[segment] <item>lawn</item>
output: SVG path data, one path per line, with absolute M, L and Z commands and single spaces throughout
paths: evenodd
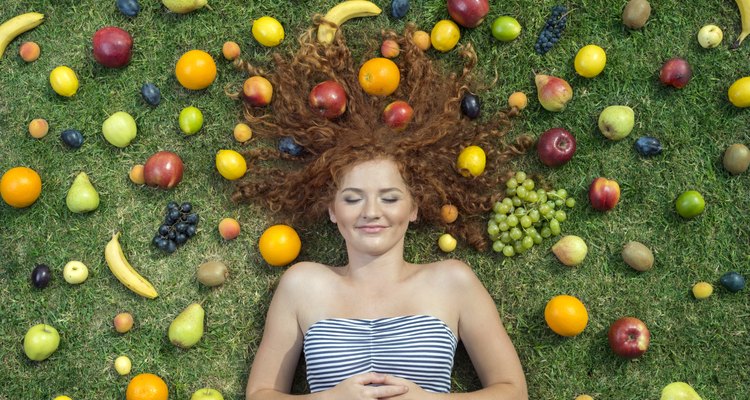
M 239 42 L 243 57 L 267 67 L 272 52 L 291 53 L 316 12 L 322 14 L 337 1 L 213 1 L 210 8 L 183 15 L 170 14 L 157 0 L 140 0 L 142 11 L 133 19 L 118 12 L 114 0 L 3 0 L 0 22 L 30 10 L 45 14 L 46 22 L 11 42 L 0 61 L 0 174 L 18 165 L 35 169 L 43 181 L 43 193 L 33 206 L 19 210 L 0 203 L 0 399 L 51 399 L 63 393 L 75 399 L 122 399 L 130 377 L 148 371 L 165 379 L 172 398 L 187 398 L 200 387 L 215 387 L 228 399 L 242 398 L 249 368 L 258 345 L 272 291 L 284 269 L 267 266 L 257 251 L 257 240 L 266 227 L 284 220 L 261 207 L 235 204 L 229 199 L 234 185 L 215 172 L 214 155 L 220 149 L 244 150 L 261 144 L 254 140 L 244 146 L 233 140 L 232 129 L 241 119 L 241 105 L 224 94 L 247 78 L 220 55 L 224 41 Z M 543 166 L 533 152 L 519 159 L 516 168 L 538 176 L 553 187 L 565 188 L 578 203 L 562 225 L 562 233 L 582 237 L 590 247 L 586 260 L 576 268 L 563 267 L 550 250 L 556 239 L 550 238 L 521 255 L 509 259 L 490 251 L 480 254 L 462 243 L 454 253 L 444 254 L 437 248 L 438 229 L 418 225 L 407 234 L 407 259 L 420 263 L 456 256 L 470 264 L 491 293 L 522 361 L 532 399 L 572 399 L 585 392 L 597 399 L 656 399 L 670 381 L 687 381 L 705 399 L 741 399 L 747 396 L 750 306 L 747 288 L 735 294 L 721 287 L 719 277 L 732 269 L 748 277 L 750 186 L 747 173 L 732 177 L 722 166 L 722 154 L 731 143 L 748 143 L 749 113 L 729 103 L 726 90 L 737 79 L 750 75 L 750 43 L 729 49 L 742 27 L 735 2 L 652 0 L 652 16 L 642 30 L 629 30 L 621 24 L 622 0 L 584 0 L 564 3 L 571 11 L 561 40 L 544 57 L 534 53 L 534 43 L 555 1 L 493 1 L 486 21 L 475 29 L 461 29 L 460 44 L 473 43 L 479 56 L 477 93 L 483 101 L 482 119 L 506 107 L 509 94 L 523 90 L 531 102 L 510 133 L 537 135 L 552 127 L 564 127 L 575 135 L 579 147 L 572 161 L 556 170 Z M 384 11 L 380 16 L 349 21 L 342 29 L 357 58 L 364 60 L 378 53 L 381 29 L 402 30 L 407 20 L 426 31 L 449 14 L 443 0 L 413 1 L 404 20 L 390 17 L 390 1 L 376 0 Z M 171 255 L 150 244 L 170 201 L 191 202 L 200 217 L 197 234 Z M 170 191 L 131 184 L 127 172 L 156 151 L 175 150 L 187 164 L 183 181 Z M 587 328 L 577 337 L 559 337 L 547 327 L 542 313 L 548 300 L 559 293 L 581 298 L 590 316 Z M 104 247 L 117 230 L 129 261 L 158 288 L 159 297 L 150 301 L 129 291 L 111 274 L 103 258 Z M 640 359 L 620 359 L 608 348 L 607 329 L 621 316 L 634 316 L 646 322 L 653 336 L 650 348 Z M 106 69 L 93 60 L 91 37 L 106 24 L 122 27 L 134 37 L 133 59 L 125 69 Z M 298 259 L 337 264 L 345 262 L 344 246 L 334 227 L 322 220 L 320 226 L 297 226 L 304 246 Z M 176 60 L 189 49 L 205 49 L 217 61 L 218 79 L 204 91 L 182 89 L 173 73 Z M 169 342 L 166 329 L 177 314 L 193 301 L 202 303 L 206 311 L 206 333 L 195 347 L 182 351 Z M 534 72 L 563 77 L 574 89 L 573 99 L 562 113 L 547 112 L 537 101 Z M 27 329 L 39 323 L 52 324 L 61 334 L 60 348 L 45 362 L 31 362 L 20 346 Z M 608 105 L 628 105 L 636 112 L 634 131 L 622 141 L 609 141 L 598 132 L 597 116 Z M 76 174 L 86 171 L 102 200 L 96 212 L 72 214 L 65 205 L 65 195 Z M 101 136 L 102 121 L 117 111 L 128 111 L 138 124 L 138 137 L 127 147 L 119 150 Z M 589 183 L 598 176 L 616 180 L 622 189 L 620 203 L 608 213 L 592 210 L 587 197 Z M 606 50 L 608 64 L 601 75 L 589 80 L 576 74 L 572 62 L 579 48 L 594 43 Z M 692 65 L 693 79 L 681 90 L 659 84 L 658 72 L 665 59 L 681 55 Z M 257 44 L 250 32 L 253 19 L 270 15 L 283 23 L 287 38 L 272 50 Z M 632 239 L 652 248 L 656 262 L 651 272 L 636 272 L 623 262 L 620 249 Z M 80 78 L 80 91 L 70 99 L 57 96 L 48 83 L 49 72 L 58 65 L 69 65 Z M 225 285 L 210 290 L 195 281 L 195 267 L 208 260 L 221 260 L 231 268 Z M 673 203 L 681 192 L 693 189 L 703 194 L 707 210 L 689 221 L 676 214 Z M 499 15 L 514 15 L 524 28 L 518 40 L 498 43 L 490 33 L 491 22 Z M 465 352 L 459 351 L 455 362 L 454 391 L 473 391 L 480 386 Z M 179 111 L 192 104 L 202 110 L 206 120 L 200 133 L 187 137 L 178 130 Z M 710 22 L 724 29 L 724 41 L 715 49 L 701 49 L 695 37 L 699 29 Z M 91 269 L 88 281 L 74 287 L 63 280 L 62 268 L 70 260 L 81 260 Z M 633 148 L 636 138 L 646 135 L 657 137 L 665 148 L 661 155 L 644 159 Z M 216 228 L 223 217 L 237 218 L 243 229 L 237 240 L 223 241 Z M 52 267 L 51 285 L 41 290 L 30 285 L 31 270 L 40 262 Z M 124 336 L 113 331 L 112 318 L 123 310 L 135 315 L 135 328 Z M 41 58 L 28 64 L 17 55 L 21 42 L 31 40 L 41 45 Z M 156 108 L 146 104 L 139 93 L 144 81 L 158 85 L 163 99 Z M 82 132 L 86 140 L 79 150 L 68 149 L 60 140 L 60 132 L 72 128 Z M 27 127 L 34 117 L 49 120 L 50 133 L 42 139 L 30 138 Z M 714 284 L 714 295 L 700 302 L 691 295 L 691 286 L 700 280 Z M 131 376 L 118 376 L 111 364 L 123 353 L 133 360 Z M 448 71 L 459 63 L 457 52 L 429 52 Z M 300 367 L 294 390 L 305 389 L 304 372 Z

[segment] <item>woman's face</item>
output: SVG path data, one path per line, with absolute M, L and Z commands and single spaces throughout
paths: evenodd
M 342 177 L 329 213 L 331 221 L 336 223 L 350 250 L 354 250 L 371 255 L 381 255 L 398 245 L 403 246 L 403 240 L 410 221 L 416 221 L 417 208 L 396 164 L 389 160 L 373 160 L 358 164 Z

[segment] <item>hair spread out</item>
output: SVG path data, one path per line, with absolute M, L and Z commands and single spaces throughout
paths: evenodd
M 416 26 L 408 23 L 402 36 L 390 31 L 383 31 L 384 38 L 396 40 L 402 50 L 394 61 L 399 67 L 401 80 L 397 90 L 388 97 L 370 96 L 361 89 L 358 79 L 358 66 L 338 29 L 332 44 L 317 43 L 314 29 L 307 30 L 299 39 L 300 48 L 292 55 L 273 54 L 273 70 L 268 72 L 246 61 L 237 61 L 236 65 L 251 75 L 263 75 L 273 85 L 273 97 L 269 108 L 255 108 L 243 101 L 243 115 L 257 137 L 274 143 L 283 137 L 290 137 L 305 150 L 297 158 L 281 152 L 274 146 L 258 146 L 244 153 L 251 173 L 239 182 L 232 197 L 233 201 L 265 204 L 270 210 L 290 218 L 293 223 L 319 223 L 325 216 L 343 174 L 356 163 L 383 158 L 393 160 L 397 165 L 419 209 L 418 223 L 435 225 L 483 251 L 488 247 L 485 219 L 494 202 L 502 196 L 501 183 L 511 174 L 510 160 L 528 150 L 534 141 L 524 134 L 509 144 L 503 140 L 511 125 L 508 113 L 502 112 L 483 123 L 462 116 L 460 105 L 463 95 L 469 91 L 470 74 L 478 59 L 470 43 L 458 50 L 465 61 L 461 73 L 445 73 L 411 40 Z M 348 96 L 347 108 L 344 115 L 334 120 L 325 119 L 309 106 L 308 96 L 313 86 L 325 80 L 335 80 L 343 86 Z M 483 174 L 474 178 L 463 177 L 455 167 L 458 154 L 468 145 L 477 145 L 486 151 L 487 165 Z M 395 100 L 404 100 L 414 109 L 413 119 L 404 131 L 396 131 L 385 125 L 382 118 L 383 107 Z M 450 225 L 442 222 L 440 210 L 444 204 L 456 205 L 460 217 Z M 315 24 L 328 23 L 317 18 Z

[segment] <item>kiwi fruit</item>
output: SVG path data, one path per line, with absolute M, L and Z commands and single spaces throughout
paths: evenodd
M 640 29 L 645 25 L 649 17 L 650 17 L 651 9 L 650 3 L 646 0 L 630 0 L 624 8 L 622 16 L 623 24 L 629 28 L 634 29 Z
M 197 280 L 204 285 L 211 287 L 218 286 L 224 283 L 228 275 L 228 268 L 222 261 L 208 261 L 198 266 L 197 273 Z
M 743 144 L 733 144 L 726 149 L 723 158 L 723 165 L 725 169 L 733 175 L 737 175 L 746 172 L 750 164 L 750 149 Z
M 637 271 L 648 271 L 652 269 L 654 262 L 654 257 L 652 252 L 648 247 L 641 243 L 636 241 L 629 241 L 624 246 L 622 252 L 622 257 L 625 263 Z

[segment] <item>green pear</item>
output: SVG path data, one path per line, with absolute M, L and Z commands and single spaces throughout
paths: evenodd
M 673 382 L 664 387 L 662 391 L 661 400 L 703 400 L 698 394 L 691 386 L 686 383 L 682 382 Z
M 92 211 L 98 208 L 99 202 L 99 195 L 91 183 L 86 173 L 81 171 L 74 180 L 70 188 L 67 193 L 66 200 L 66 204 L 70 211 L 76 213 L 82 213 Z
M 201 338 L 203 334 L 205 312 L 201 305 L 197 303 L 193 303 L 183 310 L 173 321 L 169 326 L 168 335 L 171 342 L 175 345 L 182 348 L 189 348 L 196 344 Z
M 617 105 L 607 107 L 601 112 L 598 121 L 598 126 L 602 134 L 609 139 L 615 141 L 620 140 L 628 136 L 631 132 L 634 126 L 635 118 L 634 111 L 628 106 Z
M 188 13 L 198 9 L 202 8 L 207 5 L 207 0 L 162 0 L 162 3 L 171 11 L 175 13 L 182 14 Z

